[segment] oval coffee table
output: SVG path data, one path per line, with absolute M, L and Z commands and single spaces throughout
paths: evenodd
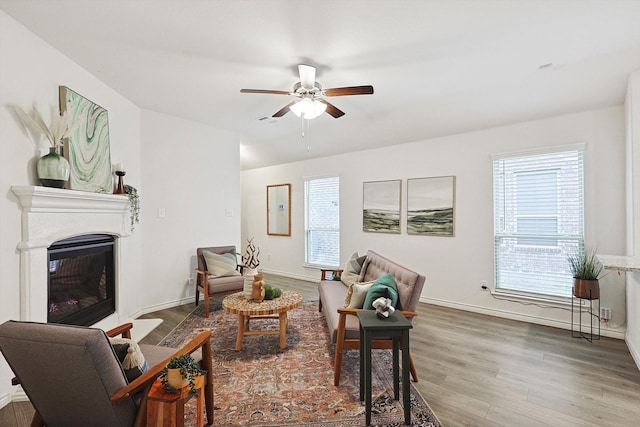
M 286 348 L 287 312 L 301 305 L 304 299 L 301 294 L 292 290 L 283 290 L 282 294 L 279 298 L 257 302 L 246 299 L 243 292 L 234 293 L 224 298 L 222 304 L 224 310 L 232 314 L 238 314 L 238 332 L 235 349 L 239 351 L 242 347 L 243 337 L 246 335 L 256 335 L 263 334 L 267 335 L 280 334 L 280 349 Z M 279 319 L 279 330 L 250 330 L 249 319 Z

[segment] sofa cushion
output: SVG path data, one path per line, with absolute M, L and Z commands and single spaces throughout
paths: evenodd
M 358 252 L 354 252 L 344 266 L 343 271 L 341 275 L 341 279 L 344 284 L 348 286 L 355 282 L 360 281 L 362 267 L 367 256 L 359 256 Z
M 241 274 L 236 269 L 236 255 L 232 253 L 217 254 L 206 250 L 202 252 L 207 266 L 207 270 L 212 278 L 230 276 L 236 276 Z
M 398 292 L 396 283 L 393 277 L 390 273 L 387 273 L 375 280 L 368 290 L 363 304 L 362 308 L 367 309 L 375 309 L 372 305 L 375 300 L 381 297 L 388 298 L 391 300 L 391 305 L 395 308 L 401 309 L 398 305 Z
M 344 307 L 351 308 L 363 308 L 365 301 L 367 295 L 369 290 L 372 286 L 374 282 L 356 282 L 349 285 L 345 298 L 345 302 Z

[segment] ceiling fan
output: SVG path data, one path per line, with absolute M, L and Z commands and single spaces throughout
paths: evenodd
M 296 116 L 308 119 L 312 119 L 317 117 L 326 111 L 330 115 L 335 118 L 342 117 L 345 113 L 326 100 L 325 97 L 356 95 L 366 95 L 375 93 L 372 85 L 343 87 L 327 89 L 323 89 L 319 82 L 315 82 L 316 68 L 308 65 L 300 64 L 298 68 L 300 79 L 293 87 L 293 92 L 274 90 L 250 89 L 241 89 L 240 93 L 251 93 L 285 95 L 295 96 L 297 98 L 275 113 L 273 117 L 283 117 L 287 112 L 292 111 Z

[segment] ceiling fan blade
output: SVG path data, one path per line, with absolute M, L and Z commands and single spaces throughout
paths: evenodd
M 301 85 L 303 88 L 310 89 L 314 88 L 315 82 L 316 71 L 315 67 L 307 65 L 301 64 L 298 66 L 299 72 Z
M 241 89 L 240 92 L 243 93 L 249 93 L 268 94 L 289 95 L 290 93 L 286 91 L 272 90 L 251 89 Z
M 323 99 L 318 99 L 318 101 L 323 103 L 326 104 L 327 108 L 326 109 L 326 113 L 327 113 L 333 117 L 336 118 L 342 117 L 345 113 L 336 107 L 334 105 Z
M 290 111 L 289 108 L 292 105 L 298 101 L 292 101 L 274 114 L 273 115 L 272 117 L 281 117 L 283 116 Z
M 369 85 L 364 85 L 362 86 L 358 86 L 344 87 L 338 88 L 324 89 L 325 96 L 336 96 L 359 95 L 364 95 L 373 94 L 374 90 L 373 86 Z

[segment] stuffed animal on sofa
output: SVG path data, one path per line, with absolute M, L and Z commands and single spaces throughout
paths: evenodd
M 389 317 L 389 315 L 394 313 L 395 309 L 392 305 L 392 300 L 388 298 L 378 297 L 372 304 L 376 311 L 376 315 L 381 319 L 385 319 Z

